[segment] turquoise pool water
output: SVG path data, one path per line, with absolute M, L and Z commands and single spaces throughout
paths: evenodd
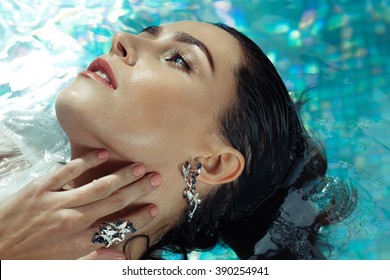
M 323 142 L 326 149 L 330 167 L 328 174 L 356 189 L 359 198 L 355 212 L 340 225 L 322 230 L 331 232 L 331 242 L 338 248 L 328 257 L 336 259 L 390 259 L 390 134 L 390 3 L 386 1 L 311 0 L 301 1 L 129 1 L 92 1 L 38 0 L 18 1 L 2 0 L 0 4 L 0 108 L 2 118 L 13 111 L 28 111 L 28 116 L 44 111 L 52 112 L 52 103 L 57 92 L 68 83 L 97 56 L 109 50 L 111 37 L 118 30 L 136 32 L 146 26 L 179 20 L 197 20 L 226 23 L 239 29 L 257 42 L 277 67 L 293 96 L 305 91 L 310 100 L 303 109 L 302 116 L 306 126 Z M 211 259 L 236 257 L 230 251 L 221 247 L 207 253 L 193 253 L 192 258 Z

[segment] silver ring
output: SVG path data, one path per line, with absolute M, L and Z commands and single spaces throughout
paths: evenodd
M 115 223 L 107 222 L 102 223 L 99 228 L 99 232 L 95 232 L 95 233 L 92 239 L 92 243 L 96 243 L 105 244 L 107 249 L 112 245 L 116 245 L 124 241 L 126 233 L 134 233 L 137 231 L 129 221 L 121 222 L 121 220 L 117 220 Z

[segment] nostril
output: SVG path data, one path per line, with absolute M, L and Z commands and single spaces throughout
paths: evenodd
M 118 42 L 117 45 L 117 49 L 119 50 L 123 57 L 126 57 L 127 56 L 127 52 L 126 50 L 120 42 Z

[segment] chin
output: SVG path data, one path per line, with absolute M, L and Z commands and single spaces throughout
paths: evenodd
M 57 119 L 60 125 L 71 142 L 83 142 L 87 143 L 91 141 L 91 137 L 88 137 L 88 132 L 85 128 L 89 127 L 85 125 L 86 121 L 85 118 L 86 112 L 85 108 L 89 108 L 79 102 L 75 102 L 76 99 L 75 94 L 70 88 L 66 88 L 66 89 L 60 92 L 57 97 L 55 103 L 55 110 Z

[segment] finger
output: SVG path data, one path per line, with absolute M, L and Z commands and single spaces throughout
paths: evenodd
M 60 189 L 65 185 L 79 176 L 86 171 L 101 164 L 107 160 L 109 156 L 108 151 L 104 150 L 96 151 L 88 153 L 81 157 L 73 160 L 63 166 L 53 173 L 42 177 L 45 182 L 46 189 L 52 190 L 56 190 Z
M 111 214 L 121 210 L 127 206 L 131 204 L 136 200 L 145 196 L 156 190 L 160 186 L 161 182 L 161 177 L 158 173 L 153 173 L 146 176 L 134 183 L 121 188 L 113 193 L 108 197 L 83 206 L 78 207 L 78 210 L 84 214 L 84 216 L 94 221 Z
M 137 208 L 131 207 L 127 208 L 123 210 L 107 216 L 98 220 L 95 224 L 97 225 L 103 222 L 113 222 L 119 220 L 123 221 L 121 222 L 127 221 L 132 224 L 137 231 L 144 228 L 147 225 L 158 215 L 159 211 L 158 206 L 152 204 L 150 205 L 146 205 L 135 207 Z
M 108 216 L 102 219 L 98 222 L 98 226 L 94 227 L 95 231 L 91 236 L 91 240 L 95 239 L 96 233 L 100 233 L 99 229 L 101 224 L 104 222 L 115 223 L 119 221 L 119 226 L 124 224 L 128 225 L 132 228 L 133 232 L 132 233 L 128 232 L 125 233 L 125 239 L 129 238 L 135 235 L 138 231 L 143 229 L 158 215 L 159 211 L 158 207 L 155 205 L 148 205 L 143 207 L 136 210 L 132 210 L 131 213 L 126 214 L 119 217 L 116 215 Z M 99 247 L 106 246 L 105 244 L 97 243 L 92 243 L 93 245 Z M 115 241 L 112 246 L 119 245 Z
M 66 206 L 71 208 L 89 204 L 96 201 L 101 200 L 107 197 L 117 190 L 138 180 L 145 174 L 145 167 L 141 164 L 136 163 L 129 166 L 123 168 L 107 176 L 98 179 L 84 186 L 59 194 L 65 203 Z
M 79 259 L 80 260 L 125 260 L 126 258 L 124 253 L 118 250 L 105 248 L 101 248 Z

